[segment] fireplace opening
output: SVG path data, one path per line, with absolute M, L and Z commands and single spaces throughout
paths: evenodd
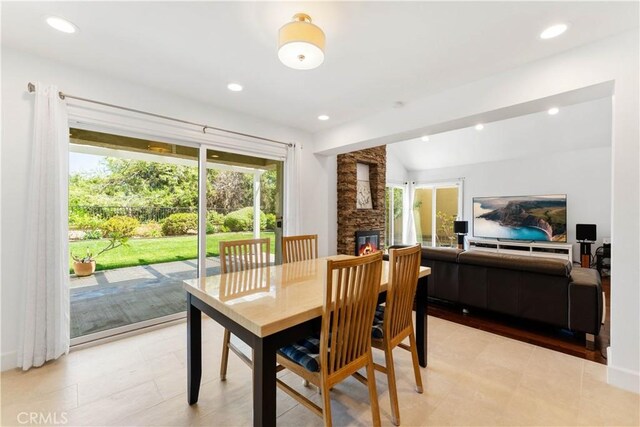
M 379 242 L 380 238 L 380 233 L 377 231 L 356 231 L 355 243 L 355 255 L 358 256 L 367 255 L 378 251 L 380 248 Z

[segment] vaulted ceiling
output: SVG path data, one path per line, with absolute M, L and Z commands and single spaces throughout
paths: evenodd
M 2 44 L 96 72 L 176 93 L 217 106 L 314 132 L 390 108 L 397 102 L 409 103 L 424 96 L 518 66 L 528 62 L 631 29 L 638 25 L 638 2 L 214 2 L 2 2 Z M 277 30 L 299 11 L 307 13 L 326 32 L 326 62 L 314 71 L 298 71 L 286 68 L 277 59 Z M 78 26 L 79 31 L 72 35 L 57 32 L 46 25 L 43 19 L 49 15 L 62 16 Z M 570 23 L 569 31 L 556 39 L 543 41 L 538 37 L 543 28 L 560 21 Z M 232 93 L 225 88 L 229 82 L 242 83 L 244 92 Z M 318 114 L 328 114 L 332 118 L 325 122 L 317 121 Z
M 429 141 L 424 141 L 419 138 L 387 145 L 387 152 L 398 160 L 406 170 L 413 171 L 442 168 L 523 158 L 539 158 L 542 165 L 546 157 L 555 155 L 554 153 L 611 146 L 612 132 L 612 101 L 609 97 L 559 108 L 558 114 L 549 115 L 547 111 L 540 112 L 484 124 L 483 130 L 477 130 L 473 126 L 429 136 Z

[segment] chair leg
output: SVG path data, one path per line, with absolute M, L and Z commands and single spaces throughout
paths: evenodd
M 410 341 L 410 346 L 413 364 L 415 378 L 416 384 L 416 391 L 419 393 L 423 393 L 423 387 L 422 383 L 421 374 L 417 352 L 417 347 L 415 335 L 412 331 L 409 337 Z
M 376 384 L 375 375 L 375 371 L 372 353 L 370 348 L 369 355 L 369 361 L 366 368 L 367 370 L 367 381 L 369 392 L 372 416 L 373 426 L 378 427 L 381 425 L 380 412 L 378 400 Z
M 399 406 L 398 401 L 397 390 L 394 365 L 392 353 L 392 349 L 385 342 L 385 349 L 384 351 L 388 382 L 389 394 L 391 403 L 392 421 L 394 425 L 399 426 L 400 424 Z
M 325 381 L 323 381 L 320 388 L 323 399 L 323 406 L 322 411 L 324 423 L 325 427 L 331 427 L 332 425 L 331 407 L 330 398 L 330 393 Z
M 230 334 L 229 330 L 225 329 L 224 331 L 223 344 L 221 362 L 220 373 L 220 377 L 221 381 L 225 381 L 226 377 L 228 361 L 229 352 Z

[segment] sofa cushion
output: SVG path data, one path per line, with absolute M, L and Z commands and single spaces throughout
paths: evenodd
M 457 262 L 459 254 L 463 252 L 462 250 L 455 248 L 438 248 L 422 247 L 422 258 L 430 260 L 452 262 Z
M 539 257 L 512 255 L 496 253 L 492 253 L 478 250 L 471 250 L 458 254 L 458 263 L 465 264 L 482 266 L 519 271 L 524 271 L 542 274 L 569 277 L 572 269 L 572 264 L 567 260 Z

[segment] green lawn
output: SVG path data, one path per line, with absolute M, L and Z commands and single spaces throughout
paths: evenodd
M 96 260 L 96 270 L 107 270 L 117 268 L 193 259 L 197 258 L 197 236 L 182 236 L 147 239 L 130 239 L 127 247 L 123 246 L 104 253 Z M 223 233 L 207 235 L 207 256 L 219 256 L 219 242 L 223 240 L 253 239 L 253 232 L 238 232 L 236 233 Z M 107 245 L 109 241 L 104 240 L 92 240 L 74 241 L 69 243 L 70 251 L 74 254 L 80 256 L 84 255 L 88 249 L 91 253 L 96 254 Z M 275 252 L 275 234 L 271 232 L 262 232 L 261 237 L 270 237 L 271 253 Z M 70 267 L 72 264 L 72 259 L 70 259 Z M 72 267 L 69 272 L 73 272 Z

